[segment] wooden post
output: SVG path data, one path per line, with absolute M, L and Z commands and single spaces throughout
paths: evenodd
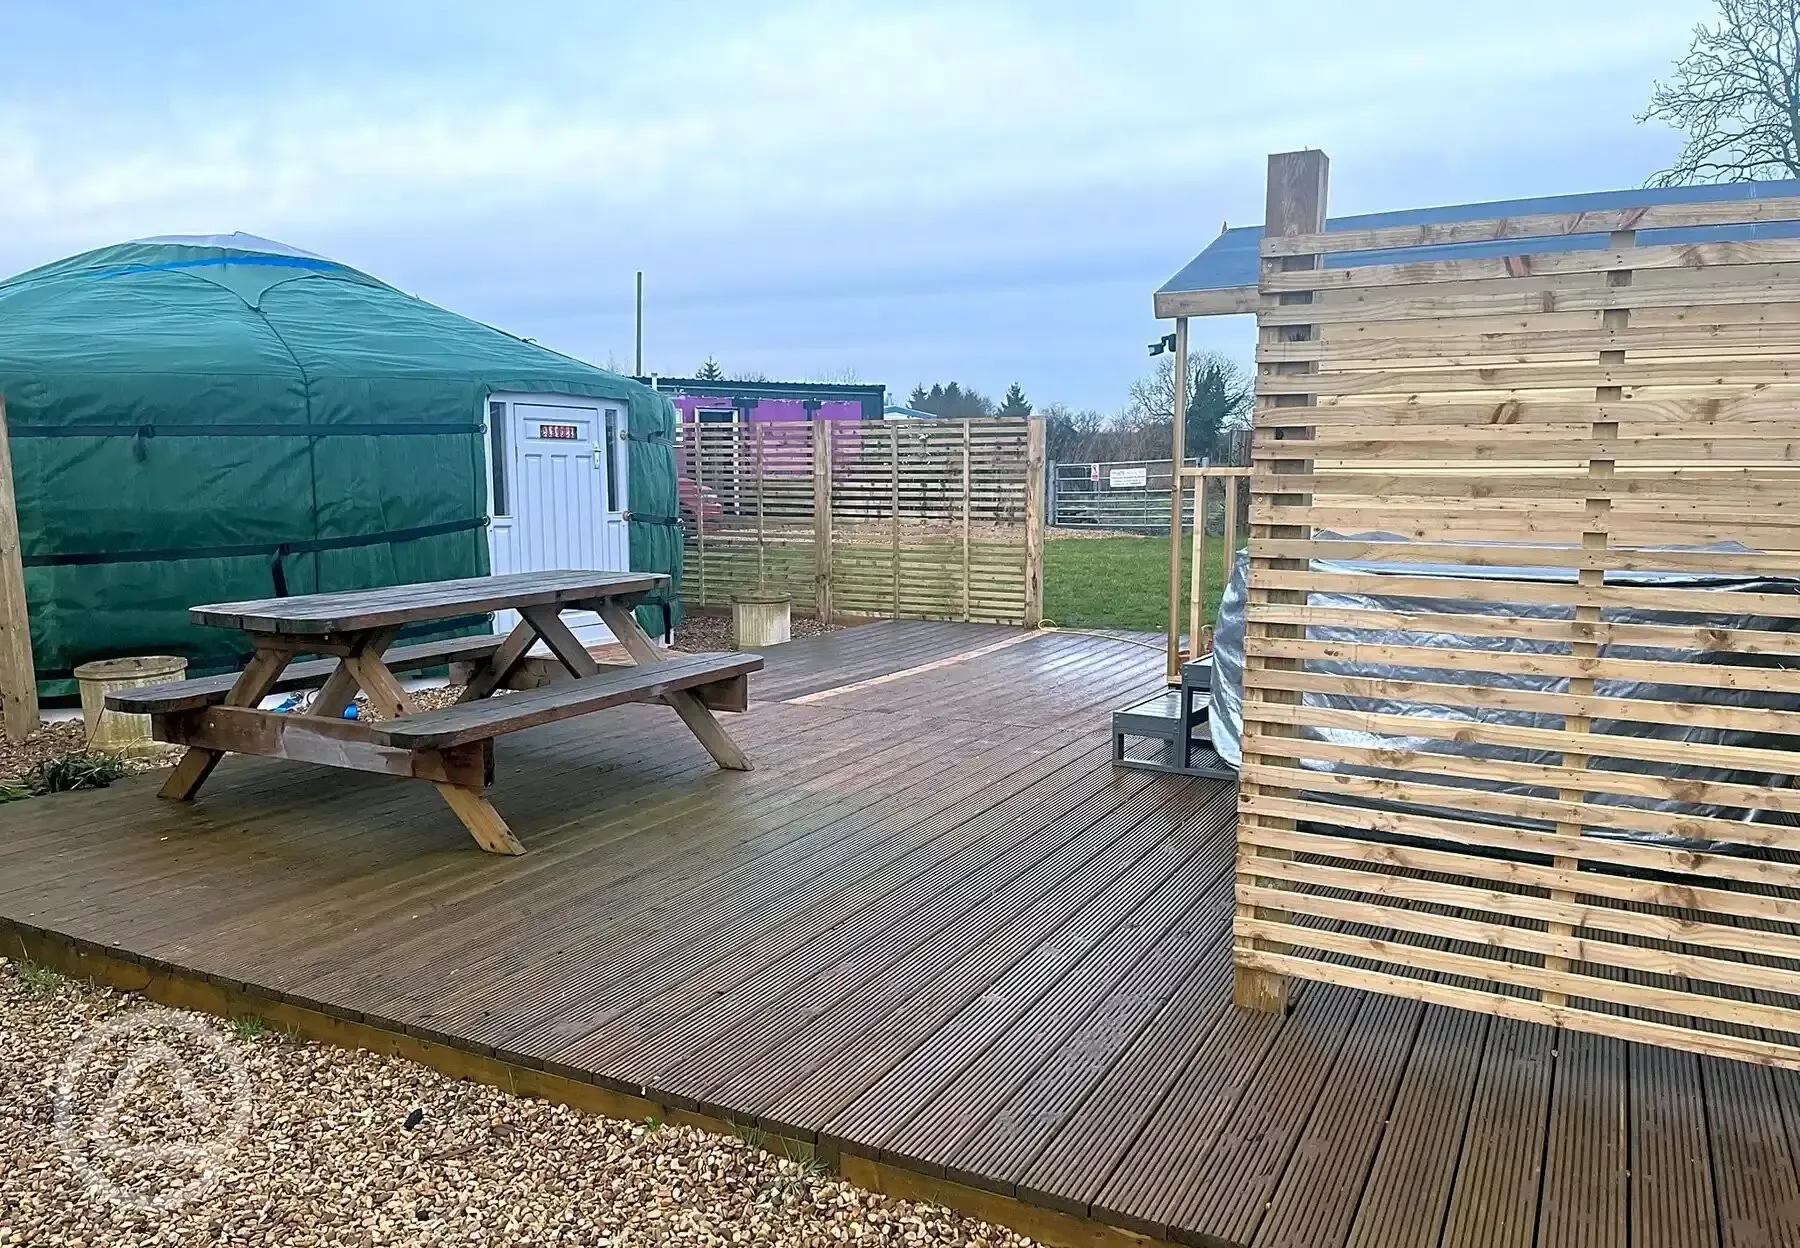
M 764 514 L 764 499 L 766 491 L 764 441 L 764 425 L 759 422 L 751 422 L 754 447 L 754 478 L 756 493 L 757 584 L 758 591 L 766 590 L 766 548 Z
M 4 399 L 0 397 L 0 700 L 6 738 L 17 744 L 37 730 L 40 715 L 26 595 L 23 576 L 21 540 Z
M 1025 627 L 1036 628 L 1043 622 L 1043 579 L 1046 436 L 1045 419 L 1031 416 L 1027 422 L 1027 443 L 1025 496 Z
M 967 623 L 971 618 L 971 602 L 972 596 L 970 551 L 972 503 L 972 422 L 965 419 L 962 424 L 961 466 L 962 484 L 961 576 L 962 592 L 962 618 Z
M 1585 502 L 1586 521 L 1581 542 L 1584 550 L 1605 550 L 1609 544 L 1610 484 L 1617 464 L 1612 458 L 1591 457 L 1587 472 L 1595 485 Z M 1606 406 L 1621 402 L 1624 390 L 1618 385 L 1600 385 L 1595 390 L 1596 409 L 1589 433 L 1594 443 L 1615 442 L 1620 434 L 1616 412 Z M 1571 654 L 1579 659 L 1596 660 L 1601 650 L 1594 637 L 1603 614 L 1600 606 L 1576 606 Z M 1630 329 L 1630 308 L 1614 307 L 1602 310 L 1602 328 L 1616 332 Z M 1572 677 L 1567 684 L 1569 695 L 1592 698 L 1596 690 L 1593 677 Z M 1578 584 L 1596 589 L 1606 584 L 1604 567 L 1578 569 Z M 1638 244 L 1635 230 L 1611 233 L 1608 248 L 1619 253 Z M 1619 369 L 1625 364 L 1625 350 L 1602 350 L 1597 360 L 1602 370 Z M 1576 752 L 1564 752 L 1561 764 L 1572 772 L 1590 769 L 1591 756 Z M 1579 734 L 1592 732 L 1592 716 L 1565 716 L 1564 732 Z M 1608 288 L 1631 287 L 1634 272 L 1623 269 L 1606 272 Z M 1587 791 L 1576 788 L 1558 790 L 1558 800 L 1578 805 L 1587 802 Z M 1557 834 L 1578 839 L 1583 835 L 1583 824 L 1573 821 L 1556 823 Z M 1552 860 L 1555 868 L 1573 873 L 1581 867 L 1579 858 L 1559 855 Z M 1545 955 L 1545 970 L 1567 972 L 1570 964 L 1565 956 Z M 1566 993 L 1546 991 L 1540 993 L 1545 1006 L 1561 1007 L 1567 1004 Z M 1568 923 L 1551 922 L 1546 927 L 1551 936 L 1570 937 L 1576 929 Z M 1573 906 L 1576 901 L 1575 892 L 1552 889 L 1551 901 Z
M 832 598 L 832 488 L 833 482 L 831 421 L 815 418 L 813 425 L 815 593 L 817 619 L 829 624 L 835 616 Z
M 1193 478 L 1194 508 L 1193 531 L 1190 559 L 1188 633 L 1187 658 L 1191 660 L 1199 657 L 1202 652 L 1201 635 L 1205 591 L 1207 583 L 1205 567 L 1207 537 L 1205 518 L 1206 492 L 1209 479 L 1205 474 Z M 1174 479 L 1178 490 L 1182 479 L 1179 471 Z
M 1181 652 L 1180 634 L 1181 548 L 1183 505 L 1181 470 L 1184 464 L 1185 420 L 1189 328 L 1186 316 L 1176 319 L 1176 342 L 1174 369 L 1171 502 L 1167 637 L 1166 642 L 1166 681 L 1175 686 L 1180 680 Z
M 1235 568 L 1236 535 L 1238 510 L 1242 502 L 1242 493 L 1247 479 L 1241 474 L 1250 470 L 1243 468 L 1224 478 L 1223 487 L 1225 498 L 1222 540 L 1221 600 L 1228 590 Z M 1201 652 L 1209 654 L 1212 650 L 1212 626 L 1207 624 Z
M 702 608 L 707 605 L 706 512 L 706 504 L 702 465 L 705 456 L 704 437 L 705 424 L 696 410 L 691 424 L 694 470 L 696 525 L 696 547 L 699 601 Z
M 1326 218 L 1328 161 L 1323 151 L 1310 150 L 1269 156 L 1264 237 L 1324 232 Z M 1274 442 L 1312 439 L 1314 430 L 1280 409 L 1315 406 L 1316 396 L 1309 394 L 1258 395 L 1252 459 L 1269 453 Z M 1265 1011 L 1285 1011 L 1290 986 L 1284 975 L 1243 965 L 1240 958 L 1234 968 L 1234 1001 L 1241 1007 Z M 1242 925 L 1259 920 L 1282 920 L 1284 914 L 1243 901 L 1245 892 L 1257 886 L 1256 876 L 1240 869 L 1236 882 L 1238 896 L 1234 949 L 1240 953 L 1255 950 L 1281 952 L 1281 946 L 1246 935 Z M 1253 558 L 1249 602 L 1305 602 L 1303 591 L 1254 589 L 1257 570 L 1305 570 L 1306 560 Z M 1310 326 L 1259 327 L 1259 343 L 1312 340 L 1318 327 Z M 1305 271 L 1321 267 L 1318 255 L 1261 259 L 1261 272 Z M 1311 535 L 1307 526 L 1256 524 L 1253 512 L 1252 537 L 1306 539 Z M 1244 765 L 1290 765 L 1295 761 L 1251 746 L 1255 738 L 1245 733 Z M 1317 373 L 1316 360 L 1258 365 L 1258 376 Z M 1248 624 L 1248 637 L 1261 639 L 1303 636 L 1296 625 Z M 1282 474 L 1310 473 L 1311 459 L 1269 457 L 1270 471 Z M 1294 659 L 1246 656 L 1247 668 L 1298 669 L 1302 664 Z M 1262 506 L 1310 507 L 1311 494 L 1267 495 Z M 1251 691 L 1246 678 L 1246 698 L 1298 703 L 1301 695 L 1284 691 Z M 1292 830 L 1294 821 L 1253 814 L 1242 818 L 1266 829 Z M 1239 862 L 1254 856 L 1288 856 L 1281 851 L 1261 849 L 1240 839 L 1237 854 Z M 1241 798 L 1264 792 L 1286 797 L 1286 790 L 1240 782 Z M 1312 303 L 1312 291 L 1278 294 L 1283 305 Z M 1257 733 L 1267 736 L 1298 735 L 1298 729 L 1261 724 Z

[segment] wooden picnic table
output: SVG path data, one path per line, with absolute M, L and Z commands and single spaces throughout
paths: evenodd
M 258 754 L 431 781 L 483 850 L 519 854 L 525 849 L 485 796 L 492 779 L 492 741 L 501 734 L 630 702 L 661 701 L 672 707 L 721 768 L 747 771 L 752 764 L 715 719 L 711 711 L 747 709 L 747 674 L 762 667 L 760 656 L 740 654 L 664 655 L 637 623 L 631 607 L 668 580 L 662 574 L 583 571 L 549 571 L 200 606 L 189 611 L 197 624 L 242 630 L 255 650 L 243 671 L 230 680 L 214 677 L 126 691 L 108 697 L 112 710 L 151 715 L 155 739 L 189 747 L 159 793 L 167 799 L 190 801 L 226 753 Z M 520 622 L 505 638 L 464 638 L 389 651 L 402 627 L 502 610 L 518 611 Z M 422 712 L 394 673 L 454 661 L 475 665 L 456 706 Z M 633 661 L 625 666 L 599 664 L 559 617 L 563 609 L 595 610 Z M 269 693 L 323 683 L 304 713 L 286 714 L 258 709 Z M 345 720 L 342 716 L 360 689 L 383 719 L 379 723 Z M 563 670 L 550 672 L 528 653 L 541 640 Z M 329 656 L 325 661 L 298 661 L 301 655 Z M 502 698 L 491 697 L 503 689 L 523 690 Z

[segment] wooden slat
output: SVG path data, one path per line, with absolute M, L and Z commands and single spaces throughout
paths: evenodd
M 1451 633 L 1469 636 L 1510 637 L 1566 643 L 1572 638 L 1591 640 L 1603 645 L 1633 645 L 1689 650 L 1712 655 L 1800 655 L 1800 639 L 1790 634 L 1754 629 L 1726 630 L 1697 625 L 1661 625 L 1552 620 L 1494 615 L 1427 613 L 1251 603 L 1246 617 L 1296 625 L 1425 633 Z
M 1489 258 L 1432 260 L 1323 269 L 1306 275 L 1276 273 L 1265 276 L 1260 289 L 1270 291 L 1382 287 L 1554 274 L 1585 274 L 1624 269 L 1697 269 L 1724 266 L 1800 262 L 1800 239 L 1777 239 L 1631 248 L 1602 247 L 1586 250 L 1541 252 Z
M 374 729 L 363 723 L 322 717 L 282 714 L 238 707 L 218 706 L 155 717 L 155 739 L 179 745 L 276 758 L 475 787 L 484 785 L 484 753 L 479 749 L 416 751 L 379 744 Z
M 1567 235 L 1603 235 L 1617 231 L 1793 220 L 1800 217 L 1800 198 L 1745 198 L 1704 203 L 1673 203 L 1571 213 L 1551 213 L 1505 218 L 1293 234 L 1271 233 L 1263 236 L 1262 255 L 1274 256 L 1348 252 Z
M 1631 1170 L 1629 1204 L 1631 1243 L 1643 1245 L 1654 1244 L 1672 1248 L 1718 1248 L 1720 1240 L 1704 1091 L 1701 1086 L 1700 1060 L 1693 1055 L 1636 1045 L 1628 1049 L 1631 1097 L 1628 1121 Z
M 1537 1228 L 1544 1142 L 1553 1083 L 1554 1033 L 1502 1019 L 1491 1025 L 1471 1111 L 1472 1119 L 1484 1122 L 1485 1130 L 1472 1134 L 1460 1159 L 1455 1186 L 1443 1229 L 1443 1243 L 1531 1247 Z
M 761 670 L 764 659 L 754 654 L 695 654 L 652 665 L 623 668 L 581 679 L 551 684 L 542 688 L 410 715 L 379 725 L 372 734 L 377 743 L 413 750 L 445 749 L 629 702 L 650 701 Z
M 238 676 L 234 672 L 180 682 L 123 690 L 108 696 L 108 707 L 122 712 L 143 714 L 176 712 L 222 703 Z M 406 672 L 483 659 L 497 651 L 502 641 L 498 637 L 478 636 L 417 644 L 384 651 L 383 662 L 393 671 Z M 271 695 L 320 687 L 340 666 L 336 658 L 290 663 L 269 689 Z
M 1800 571 L 1800 552 L 1744 552 L 1676 551 L 1631 547 L 1584 548 L 1569 546 L 1404 542 L 1315 537 L 1304 541 L 1262 540 L 1253 544 L 1253 552 L 1277 558 L 1398 563 L 1456 564 L 1471 567 L 1545 567 L 1629 571 L 1735 572 L 1756 575 Z
M 1593 737 L 1559 730 L 1380 713 L 1261 702 L 1245 707 L 1246 739 L 1263 735 L 1249 724 L 1268 724 L 1283 728 L 1337 728 L 1397 738 L 1451 739 L 1490 746 L 1568 752 L 1584 746 L 1604 756 L 1677 766 L 1706 766 L 1800 776 L 1800 752 L 1606 734 Z M 1304 750 L 1288 750 L 1289 754 L 1304 754 Z
M 1390 363 L 1403 367 L 1418 366 L 1422 337 L 1429 332 L 1433 353 L 1427 360 L 1453 364 L 1541 362 L 1561 358 L 1590 358 L 1599 350 L 1630 350 L 1650 358 L 1689 355 L 1790 353 L 1800 345 L 1800 321 L 1791 319 L 1751 325 L 1733 325 L 1721 318 L 1710 323 L 1647 324 L 1629 328 L 1605 328 L 1598 313 L 1582 312 L 1495 319 L 1459 318 L 1441 321 L 1350 324 L 1325 327 L 1319 338 L 1258 347 L 1257 362 L 1312 360 L 1342 368 L 1368 368 Z
M 1722 309 L 1800 303 L 1800 274 L 1793 265 L 1767 265 L 1722 272 L 1649 271 L 1628 290 L 1615 288 L 1600 279 L 1609 275 L 1526 277 L 1364 290 L 1319 290 L 1304 313 L 1271 300 L 1280 297 L 1266 294 L 1258 314 L 1259 323 L 1270 326 L 1390 323 L 1461 316 L 1520 317 L 1548 311 L 1583 312 L 1645 308 L 1666 310 L 1700 309 L 1700 319 L 1711 319 Z
M 1399 1092 L 1387 1117 L 1380 1147 L 1366 1180 L 1345 1248 L 1437 1248 L 1454 1190 L 1465 1139 L 1485 1131 L 1489 1121 L 1471 1118 L 1474 1095 L 1483 1064 L 1490 1022 L 1483 1016 L 1427 1005 Z
M 626 597 L 648 593 L 667 581 L 663 574 L 580 571 L 549 571 L 399 585 L 386 588 L 197 606 L 188 613 L 196 624 L 262 633 L 313 636 L 371 629 L 535 605 L 571 604 L 611 597 Z
M 1274 473 L 1260 474 L 1250 480 L 1255 494 L 1282 494 L 1308 489 L 1341 501 L 1352 498 L 1491 501 L 1505 499 L 1573 501 L 1606 498 L 1622 503 L 1644 500 L 1677 500 L 1691 505 L 1704 501 L 1723 506 L 1748 506 L 1775 512 L 1793 510 L 1795 486 L 1800 486 L 1800 465 L 1785 469 L 1708 468 L 1640 469 L 1595 480 L 1582 470 L 1545 465 L 1528 471 L 1495 473 L 1491 467 L 1467 467 L 1446 471 L 1344 470 L 1324 467 L 1301 478 Z M 1588 455 L 1597 448 L 1590 441 Z
M 1621 363 L 1610 366 L 1578 361 L 1470 366 L 1440 366 L 1362 371 L 1321 370 L 1316 378 L 1308 380 L 1276 376 L 1259 381 L 1259 392 L 1267 394 L 1307 393 L 1328 396 L 1397 394 L 1426 396 L 1444 393 L 1479 391 L 1579 390 L 1599 385 L 1631 388 L 1661 385 L 1702 386 L 1788 386 L 1800 384 L 1800 366 L 1787 356 L 1722 359 L 1716 353 L 1692 359 Z
M 1627 1130 L 1628 1093 L 1625 1044 L 1616 1040 L 1574 1033 L 1560 1039 L 1556 1053 L 1556 1078 L 1546 1130 L 1546 1147 L 1536 1243 L 1547 1248 L 1625 1248 L 1629 1244 L 1628 1195 L 1631 1162 Z
M 1393 701 L 1444 707 L 1470 707 L 1534 713 L 1547 716 L 1597 718 L 1643 725 L 1655 724 L 1712 728 L 1745 733 L 1800 734 L 1800 713 L 1757 707 L 1748 708 L 1710 705 L 1696 701 L 1539 692 L 1484 684 L 1467 684 L 1375 676 L 1314 675 L 1306 672 L 1279 672 L 1262 677 L 1263 687 L 1381 703 Z M 1536 675 L 1530 660 L 1506 665 L 1498 661 L 1493 665 L 1511 674 Z M 1592 673 L 1574 677 L 1580 681 L 1592 681 Z M 1578 664 L 1586 656 L 1573 656 Z
M 1446 436 L 1464 429 L 1524 438 L 1540 426 L 1554 426 L 1592 436 L 1592 424 L 1608 422 L 1625 424 L 1643 436 L 1704 437 L 1712 430 L 1747 432 L 1746 425 L 1766 429 L 1770 436 L 1792 435 L 1796 427 L 1792 399 L 1783 393 L 1742 391 L 1717 395 L 1699 394 L 1635 397 L 1629 400 L 1598 400 L 1589 395 L 1534 394 L 1486 399 L 1466 396 L 1416 403 L 1388 398 L 1350 398 L 1321 404 L 1305 417 L 1320 427 L 1322 438 L 1343 437 L 1327 426 L 1351 426 L 1354 437 L 1367 437 L 1367 429 L 1424 427 L 1429 437 L 1437 430 Z M 1256 412 L 1257 427 L 1272 427 L 1293 416 L 1280 407 L 1263 407 Z M 1266 457 L 1274 447 L 1253 443 L 1252 451 Z

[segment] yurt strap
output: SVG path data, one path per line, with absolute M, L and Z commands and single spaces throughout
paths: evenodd
M 487 527 L 490 518 L 481 516 L 429 525 L 367 534 L 299 540 L 282 543 L 265 543 L 162 550 L 114 552 L 88 552 L 24 555 L 21 562 L 27 567 L 94 565 L 116 563 L 170 562 L 198 558 L 242 558 L 266 555 L 270 557 L 271 576 L 277 596 L 287 596 L 286 579 L 282 561 L 289 555 L 410 541 Z
M 9 431 L 12 438 L 129 437 L 144 439 L 159 437 L 310 437 L 480 434 L 485 430 L 483 425 L 460 423 L 423 423 L 413 424 L 389 422 L 317 425 L 269 424 L 225 424 L 57 425 L 11 425 Z

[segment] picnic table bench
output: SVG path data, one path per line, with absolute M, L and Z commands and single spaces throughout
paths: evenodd
M 755 654 L 664 655 L 637 624 L 631 607 L 667 580 L 660 574 L 558 570 L 194 607 L 189 616 L 197 623 L 247 632 L 255 650 L 243 672 L 128 690 L 109 695 L 106 705 L 117 711 L 151 715 L 153 737 L 189 748 L 159 793 L 172 800 L 191 801 L 225 753 L 255 754 L 427 780 L 434 785 L 483 850 L 514 855 L 525 849 L 485 796 L 493 777 L 492 741 L 500 735 L 628 703 L 661 702 L 672 707 L 721 768 L 748 771 L 752 765 L 711 713 L 747 710 L 747 676 L 764 665 Z M 518 611 L 520 622 L 506 637 L 459 638 L 389 649 L 402 627 L 500 610 Z M 467 664 L 470 674 L 456 705 L 422 712 L 395 673 L 447 664 Z M 600 664 L 559 618 L 563 609 L 595 610 L 633 661 L 630 665 Z M 315 687 L 320 690 L 304 713 L 286 714 L 258 709 L 269 694 Z M 382 717 L 380 722 L 344 720 L 342 714 L 360 690 Z M 541 640 L 562 670 L 560 680 L 528 652 Z

